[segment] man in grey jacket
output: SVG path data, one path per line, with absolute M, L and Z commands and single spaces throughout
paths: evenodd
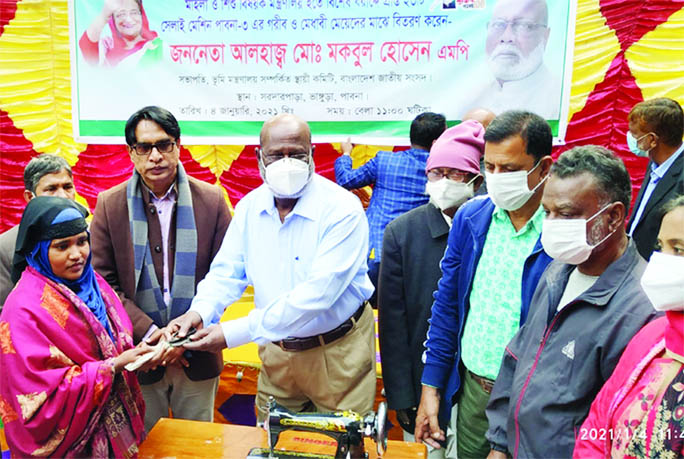
M 490 458 L 505 458 L 507 453 L 517 457 L 571 457 L 576 435 L 597 393 L 611 374 L 629 340 L 651 318 L 654 311 L 640 286 L 639 280 L 646 265 L 625 233 L 625 219 L 631 196 L 630 178 L 622 161 L 606 148 L 590 145 L 575 148 L 561 155 L 553 167 L 541 201 L 546 214 L 541 238 L 545 251 L 554 259 L 540 279 L 530 306 L 530 317 L 506 348 L 499 373 L 486 412 L 490 428 L 486 435 L 491 445 Z

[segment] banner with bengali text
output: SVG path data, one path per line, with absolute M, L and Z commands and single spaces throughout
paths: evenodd
M 471 108 L 484 107 L 497 112 L 513 108 L 532 110 L 550 121 L 556 142 L 562 144 L 567 124 L 576 4 L 576 0 L 548 0 L 548 18 L 519 6 L 531 2 L 503 0 L 298 0 L 69 0 L 74 137 L 85 143 L 123 143 L 125 121 L 134 111 L 146 105 L 160 105 L 170 110 L 179 120 L 185 144 L 255 144 L 263 121 L 278 113 L 295 113 L 310 122 L 315 142 L 334 142 L 350 136 L 355 143 L 406 145 L 411 120 L 424 111 L 443 113 L 454 124 Z

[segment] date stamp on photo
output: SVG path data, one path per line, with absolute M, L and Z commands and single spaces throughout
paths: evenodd
M 614 441 L 619 439 L 628 440 L 635 438 L 646 439 L 648 435 L 645 428 L 638 426 L 633 428 L 581 428 L 577 437 L 577 441 L 594 441 L 598 440 L 603 441 L 607 440 Z M 653 438 L 661 440 L 684 439 L 684 430 L 670 428 L 664 429 L 656 429 L 649 435 Z

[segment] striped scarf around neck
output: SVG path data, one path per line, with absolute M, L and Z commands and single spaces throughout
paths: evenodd
M 158 327 L 164 327 L 171 320 L 185 313 L 189 308 L 195 292 L 195 276 L 197 245 L 197 234 L 189 182 L 182 164 L 178 162 L 177 171 L 177 179 L 178 199 L 176 205 L 175 231 L 176 235 L 175 259 L 171 289 L 171 303 L 166 305 L 160 285 L 156 275 L 149 245 L 147 214 L 142 193 L 147 192 L 139 174 L 135 169 L 127 187 L 127 198 L 130 227 L 134 252 L 134 264 L 136 284 L 136 303 L 146 314 L 150 316 Z

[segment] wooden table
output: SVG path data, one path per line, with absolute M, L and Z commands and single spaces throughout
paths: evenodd
M 245 458 L 251 449 L 255 447 L 268 448 L 268 435 L 262 428 L 175 419 L 163 418 L 156 424 L 140 447 L 140 457 L 147 458 L 199 457 L 208 458 Z M 280 435 L 277 448 L 322 454 L 334 454 L 336 445 L 331 437 L 306 432 L 286 431 Z M 426 447 L 421 444 L 389 440 L 385 458 L 427 458 Z M 370 458 L 377 458 L 375 443 L 370 439 L 365 439 L 365 446 Z

